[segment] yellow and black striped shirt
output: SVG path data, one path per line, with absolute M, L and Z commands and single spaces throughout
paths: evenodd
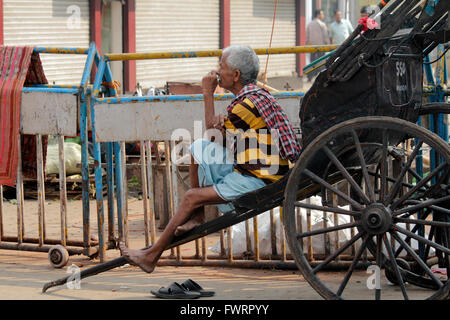
M 259 113 L 257 109 L 250 99 L 246 98 L 235 104 L 228 113 L 228 117 L 225 123 L 225 127 L 227 135 L 227 140 L 232 138 L 233 142 L 234 159 L 235 163 L 234 169 L 242 174 L 257 177 L 268 183 L 274 182 L 281 178 L 289 169 L 289 160 L 282 159 L 279 154 L 279 151 L 266 124 Z

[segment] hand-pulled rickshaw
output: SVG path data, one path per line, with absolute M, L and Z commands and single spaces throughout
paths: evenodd
M 450 114 L 450 103 L 423 104 L 423 61 L 438 45 L 450 42 L 450 1 L 394 0 L 381 2 L 375 20 L 380 26 L 369 30 L 365 21 L 361 21 L 351 36 L 327 58 L 325 70 L 321 72 L 301 102 L 300 115 L 303 151 L 295 166 L 280 180 L 234 200 L 235 211 L 212 220 L 174 239 L 167 250 L 226 228 L 282 205 L 283 222 L 290 251 L 302 275 L 321 296 L 327 299 L 341 299 L 353 275 L 362 267 L 376 266 L 392 284 L 398 285 L 404 298 L 408 299 L 412 293 L 431 299 L 448 299 L 450 292 L 449 270 L 450 238 L 450 145 L 437 134 L 416 124 L 421 115 Z M 307 257 L 306 239 L 316 236 L 324 237 L 325 241 L 331 241 L 332 234 L 353 230 L 349 239 L 313 267 Z M 298 208 L 331 213 L 336 217 L 346 217 L 346 223 L 306 231 L 302 228 Z M 356 248 L 345 272 L 333 276 L 331 283 L 325 271 L 332 261 L 337 261 L 353 248 Z M 80 279 L 121 266 L 128 262 L 121 257 L 81 271 Z M 303 200 L 318 194 L 322 199 L 322 205 L 312 204 Z M 66 283 L 67 277 L 46 284 L 42 290 Z M 347 181 L 349 193 L 337 187 L 336 182 Z M 378 286 L 374 291 L 375 299 L 381 298 L 381 291 Z M 436 130 L 438 124 L 430 123 Z

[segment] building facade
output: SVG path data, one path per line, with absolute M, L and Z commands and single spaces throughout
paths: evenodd
M 134 0 L 0 0 L 0 45 L 22 45 L 64 47 L 88 47 L 93 40 L 102 53 L 182 51 L 220 49 L 233 44 L 248 45 L 254 48 L 268 47 L 274 19 L 275 5 L 277 2 L 272 47 L 304 45 L 306 25 L 312 18 L 315 8 L 323 8 L 326 13 L 327 22 L 331 22 L 333 11 L 339 7 L 346 17 L 350 17 L 357 1 L 342 0 Z M 113 75 L 122 85 L 125 92 L 134 92 L 137 83 L 144 87 L 161 87 L 168 81 L 179 81 L 186 82 L 199 81 L 205 73 L 218 66 L 218 58 L 207 58 L 156 60 L 144 60 L 112 63 Z M 79 83 L 86 56 L 50 55 L 42 54 L 43 66 L 50 83 L 63 84 Z M 267 77 L 302 75 L 302 69 L 307 62 L 307 55 L 271 55 Z M 267 56 L 260 56 L 261 70 L 264 72 Z M 361 0 L 357 6 L 370 2 Z

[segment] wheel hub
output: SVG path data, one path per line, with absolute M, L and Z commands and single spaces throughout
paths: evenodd
M 392 224 L 392 216 L 390 210 L 384 206 L 380 204 L 373 204 L 366 209 L 363 213 L 362 218 L 362 228 L 368 233 L 374 235 L 380 234 L 384 233 L 388 231 Z
M 57 250 L 53 250 L 50 255 L 51 257 L 52 262 L 57 263 L 58 263 L 62 260 L 62 256 L 61 255 Z

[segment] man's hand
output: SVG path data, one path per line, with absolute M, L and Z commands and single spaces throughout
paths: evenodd
M 227 119 L 227 116 L 223 114 L 219 114 L 212 117 L 210 122 L 206 123 L 206 129 L 216 129 L 222 131 L 222 133 L 225 133 L 225 126 L 224 124 Z
M 214 129 L 218 129 L 220 130 L 224 127 L 224 123 L 226 120 L 227 119 L 225 115 L 221 114 L 218 115 L 214 117 L 213 127 Z
M 224 124 L 227 119 L 227 118 L 224 114 L 220 114 L 218 115 L 213 117 L 212 122 L 210 127 L 207 126 L 207 129 L 216 129 L 214 130 L 208 130 L 206 131 L 208 139 L 211 141 L 213 141 L 223 145 L 224 141 L 225 141 L 226 133 L 225 125 Z M 219 136 L 217 131 L 221 131 Z
M 206 95 L 213 95 L 218 84 L 218 79 L 217 75 L 218 75 L 217 71 L 212 71 L 205 75 L 202 79 L 202 86 L 203 94 Z

